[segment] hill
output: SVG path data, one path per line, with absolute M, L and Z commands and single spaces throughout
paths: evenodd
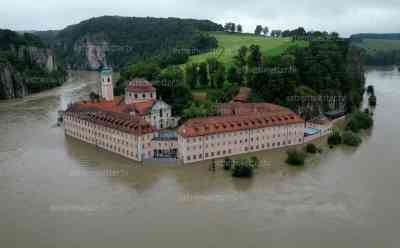
M 356 47 L 361 48 L 364 52 L 364 63 L 368 65 L 387 65 L 400 64 L 400 34 L 359 34 L 351 36 L 351 44 Z
M 377 39 L 365 38 L 367 39 L 364 39 L 360 42 L 354 42 L 353 44 L 368 51 L 369 52 L 375 52 L 382 51 L 395 50 L 400 49 L 400 38 L 399 40 L 391 39 Z
M 38 32 L 37 34 L 50 43 L 51 46 L 55 48 L 68 68 L 75 69 L 90 69 L 94 70 L 98 69 L 106 64 L 120 69 L 130 61 L 139 61 L 153 57 L 170 50 L 178 47 L 183 48 L 192 48 L 191 45 L 196 42 L 195 36 L 200 32 L 207 31 L 215 31 L 222 30 L 222 26 L 207 20 L 202 20 L 171 18 L 156 18 L 148 17 L 144 18 L 132 17 L 108 16 L 103 16 L 86 20 L 74 25 L 69 26 L 58 32 Z
M 361 39 L 375 39 L 394 40 L 400 40 L 400 33 L 362 33 L 360 34 L 355 34 L 350 37 L 352 40 Z
M 216 38 L 218 42 L 218 48 L 206 53 L 195 55 L 190 57 L 188 63 L 197 63 L 202 62 L 210 58 L 216 58 L 220 61 L 226 65 L 232 64 L 234 56 L 237 55 L 239 48 L 243 46 L 258 45 L 262 54 L 269 56 L 276 56 L 286 51 L 289 47 L 296 46 L 304 47 L 307 46 L 307 42 L 299 41 L 292 42 L 290 38 L 275 38 L 260 36 L 258 36 L 251 34 L 229 33 L 225 32 L 210 32 L 210 35 Z

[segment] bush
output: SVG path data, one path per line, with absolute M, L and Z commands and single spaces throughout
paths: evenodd
M 304 165 L 305 160 L 306 156 L 306 154 L 302 152 L 295 149 L 290 149 L 292 150 L 287 151 L 287 155 L 288 155 L 286 162 L 287 163 L 291 165 L 298 166 Z
M 362 141 L 358 134 L 355 133 L 350 131 L 345 131 L 342 136 L 343 140 L 343 143 L 350 146 L 358 146 L 360 145 Z
M 306 152 L 313 154 L 317 153 L 318 149 L 315 144 L 309 143 L 311 144 L 307 144 L 306 148 Z
M 368 102 L 369 100 L 369 105 L 373 107 L 375 107 L 377 104 L 377 100 L 376 96 L 373 95 L 369 97 Z
M 231 160 L 228 156 L 228 158 L 225 158 L 223 164 L 223 166 L 224 170 L 230 170 L 232 167 L 233 163 L 232 158 Z
M 255 168 L 258 168 L 259 162 L 258 158 L 256 156 L 252 156 L 250 159 L 250 165 Z
M 373 121 L 372 117 L 368 114 L 367 113 L 359 111 L 349 115 L 346 120 L 345 126 L 345 130 L 354 132 L 358 132 L 362 129 L 368 129 L 372 127 L 373 125 Z
M 375 95 L 374 86 L 373 85 L 369 85 L 367 88 L 367 94 L 371 95 Z
M 250 165 L 250 164 L 249 160 L 245 159 L 237 159 L 239 160 L 235 160 L 235 164 L 233 168 L 232 175 L 233 177 L 248 178 L 253 176 L 253 173 L 254 167 Z
M 334 130 L 328 137 L 328 144 L 331 148 L 336 145 L 338 145 L 342 143 L 342 138 L 340 134 L 337 130 Z

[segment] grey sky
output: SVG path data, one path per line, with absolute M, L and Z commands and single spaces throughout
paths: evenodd
M 15 30 L 37 30 L 60 29 L 68 25 L 77 23 L 90 17 L 106 15 L 170 17 L 169 16 L 186 18 L 209 19 L 222 24 L 228 21 L 240 23 L 244 26 L 244 30 L 252 32 L 256 24 L 266 25 L 272 29 L 291 29 L 302 25 L 308 30 L 319 30 L 336 31 L 345 37 L 352 33 L 369 32 L 400 32 L 400 0 L 336 0 L 327 2 L 322 0 L 283 0 L 277 1 L 255 0 L 148 0 L 114 0 L 110 1 L 94 0 L 0 0 L 1 5 L 0 12 L 0 28 L 7 28 Z

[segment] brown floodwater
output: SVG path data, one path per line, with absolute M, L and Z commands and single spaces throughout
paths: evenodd
M 183 166 L 168 162 L 139 164 L 64 136 L 63 129 L 56 126 L 57 110 L 66 107 L 69 102 L 88 97 L 89 92 L 97 89 L 97 74 L 89 72 L 74 72 L 63 87 L 21 99 L 0 102 L 0 247 L 50 247 L 54 248 L 93 247 L 263 247 L 398 247 L 400 215 L 400 98 L 400 72 L 393 68 L 377 68 L 367 71 L 367 84 L 373 84 L 378 98 L 378 105 L 375 111 L 375 127 L 364 136 L 364 141 L 358 149 L 341 147 L 330 150 L 325 147 L 323 154 L 311 157 L 304 168 L 291 168 L 284 163 L 285 150 L 279 150 L 257 153 L 262 162 L 253 179 L 234 179 L 219 166 L 215 173 L 208 171 L 208 163 Z

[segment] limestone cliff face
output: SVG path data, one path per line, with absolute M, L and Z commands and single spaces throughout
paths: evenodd
M 21 68 L 21 65 L 15 65 L 12 61 L 4 60 L 0 63 L 0 99 L 9 99 L 19 97 L 24 97 L 30 93 L 29 87 L 27 85 L 38 79 Z M 11 49 L 17 58 L 19 62 L 23 66 L 26 64 L 33 64 L 41 69 L 47 75 L 42 78 L 46 83 L 46 79 L 51 80 L 55 79 L 48 74 L 59 70 L 52 50 L 47 48 L 41 48 L 29 46 L 22 46 L 20 47 Z
M 70 69 L 77 69 L 96 70 L 100 69 L 102 66 L 107 65 L 106 53 L 109 49 L 109 45 L 107 41 L 106 41 L 101 38 L 88 36 L 84 36 L 84 37 L 75 42 L 73 46 L 73 51 L 75 55 L 72 60 L 66 62 L 66 66 Z
M 0 99 L 8 99 L 25 96 L 28 93 L 26 85 L 25 79 L 21 74 L 20 72 L 16 71 L 14 67 L 11 64 L 7 63 L 2 63 L 4 64 L 0 64 Z

